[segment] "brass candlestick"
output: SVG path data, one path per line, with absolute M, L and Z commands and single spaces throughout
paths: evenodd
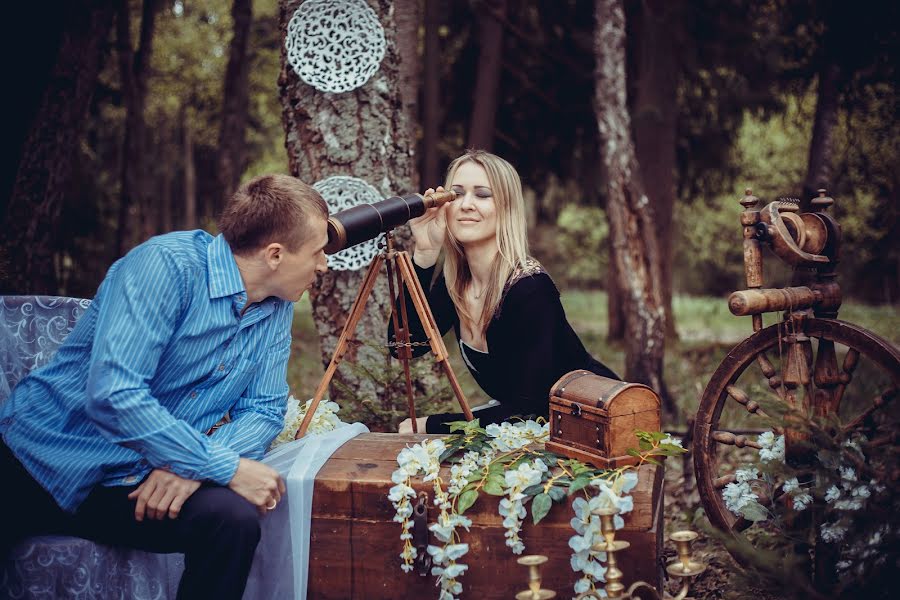
M 515 596 L 516 600 L 548 600 L 556 597 L 556 592 L 541 588 L 541 583 L 540 566 L 548 561 L 548 557 L 543 555 L 526 555 L 517 559 L 518 564 L 529 567 L 529 589 L 518 592 Z
M 592 510 L 592 514 L 600 517 L 603 540 L 593 544 L 592 549 L 597 552 L 605 552 L 607 556 L 606 584 L 604 588 L 608 598 L 619 599 L 647 598 L 651 597 L 655 600 L 685 600 L 689 591 L 690 578 L 700 574 L 706 569 L 706 564 L 693 560 L 691 544 L 698 536 L 694 531 L 678 531 L 671 534 L 670 539 L 676 546 L 678 557 L 669 563 L 666 569 L 669 574 L 682 580 L 682 584 L 678 594 L 674 597 L 663 590 L 658 590 L 644 581 L 635 582 L 626 591 L 622 583 L 623 573 L 618 567 L 616 553 L 628 548 L 631 544 L 622 540 L 615 540 L 614 516 L 618 513 L 618 509 L 610 507 Z M 577 596 L 578 600 L 597 599 L 601 597 L 598 592 L 587 592 Z

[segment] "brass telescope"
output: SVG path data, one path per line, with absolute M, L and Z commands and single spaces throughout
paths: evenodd
M 393 197 L 371 204 L 361 204 L 339 212 L 329 217 L 327 225 L 328 242 L 324 250 L 326 254 L 333 254 L 344 249 L 374 238 L 378 235 L 389 231 L 413 218 L 420 216 L 429 208 L 438 207 L 456 199 L 457 195 L 452 191 L 443 191 L 426 195 L 416 194 L 399 197 Z

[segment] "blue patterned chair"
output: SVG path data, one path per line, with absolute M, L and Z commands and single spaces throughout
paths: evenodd
M 0 558 L 0 598 L 21 599 L 77 599 L 81 600 L 132 599 L 162 600 L 175 597 L 183 566 L 183 555 L 162 555 L 103 545 L 78 538 L 61 536 L 40 536 L 25 540 L 16 547 L 9 559 Z M 90 300 L 59 297 L 31 296 L 0 296 L 0 402 L 5 401 L 18 381 L 32 370 L 46 364 L 90 304 Z

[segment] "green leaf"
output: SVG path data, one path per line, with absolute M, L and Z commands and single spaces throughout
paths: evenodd
M 503 462 L 504 459 L 499 460 L 501 461 L 493 462 L 489 465 L 488 470 L 489 474 L 498 474 L 502 475 L 505 471 L 505 465 Z
M 592 473 L 585 473 L 576 477 L 569 486 L 568 491 L 568 495 L 571 495 L 587 486 L 593 478 Z
M 466 510 L 474 504 L 479 495 L 477 491 L 473 489 L 474 490 L 467 490 L 460 495 L 457 502 L 457 512 L 462 515 Z
M 504 488 L 505 480 L 501 475 L 493 474 L 488 476 L 482 488 L 486 494 L 497 496 L 501 496 L 505 495 Z
M 552 486 L 548 493 L 552 500 L 556 502 L 562 501 L 566 497 L 565 488 L 557 486 Z
M 542 493 L 534 497 L 532 504 L 532 516 L 534 524 L 538 524 L 548 513 L 552 505 L 552 500 L 550 495 Z
M 740 512 L 745 519 L 756 522 L 765 520 L 768 518 L 768 514 L 764 507 L 756 502 L 752 502 L 742 508 Z
M 536 484 L 524 489 L 522 493 L 527 496 L 535 496 L 543 491 L 544 485 L 542 484 Z
M 630 456 L 636 457 L 640 457 L 641 455 L 640 451 L 636 449 L 632 448 L 627 448 L 626 453 Z

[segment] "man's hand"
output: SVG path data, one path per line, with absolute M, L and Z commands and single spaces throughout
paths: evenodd
M 412 423 L 411 419 L 407 418 L 399 424 L 398 429 L 398 433 L 413 433 Z M 416 419 L 417 433 L 425 433 L 427 417 L 420 417 Z
M 257 507 L 261 515 L 274 508 L 285 492 L 285 484 L 278 472 L 263 463 L 249 459 L 241 458 L 236 472 L 229 484 L 228 487 Z
M 135 519 L 139 522 L 146 518 L 161 520 L 168 516 L 173 519 L 177 518 L 184 503 L 201 485 L 198 481 L 183 478 L 163 469 L 154 469 L 146 479 L 132 492 L 127 497 L 132 500 L 137 499 L 135 510 Z

